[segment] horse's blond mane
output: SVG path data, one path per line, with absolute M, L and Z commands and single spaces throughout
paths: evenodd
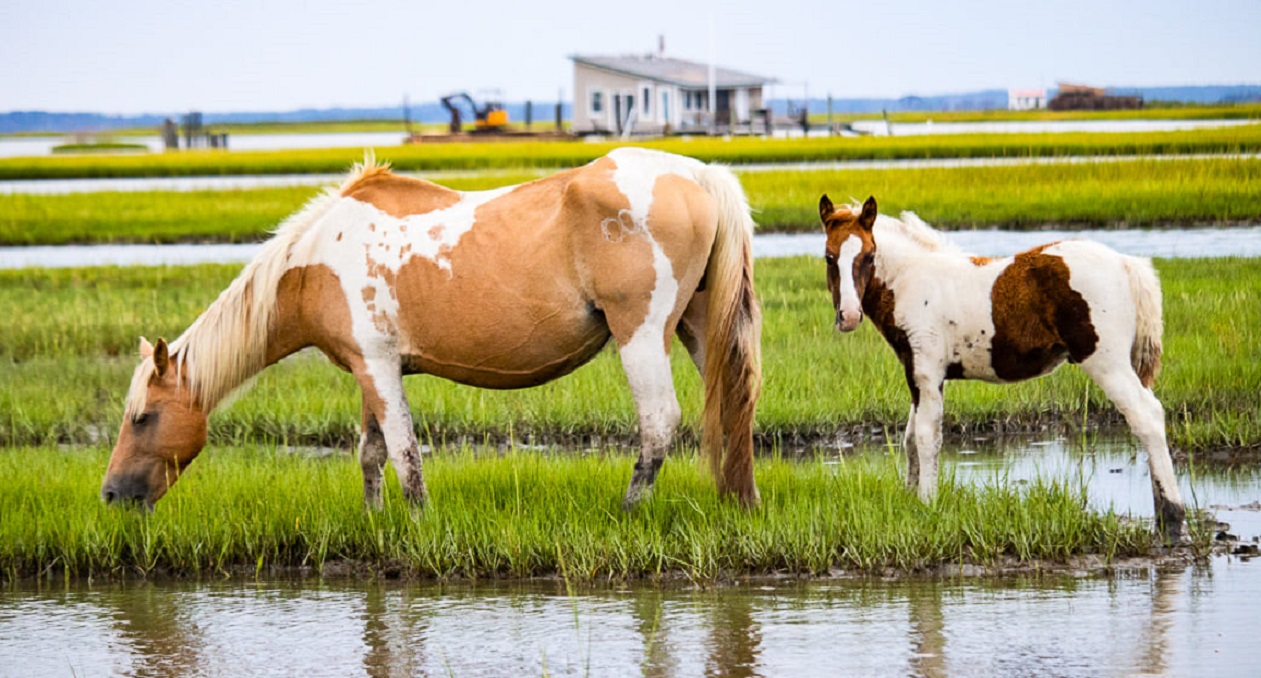
M 301 262 L 291 261 L 291 249 L 298 241 L 340 197 L 341 192 L 364 178 L 389 172 L 389 164 L 377 164 L 372 154 L 368 152 L 363 163 L 354 165 L 341 187 L 327 189 L 285 220 L 273 233 L 262 249 L 229 286 L 170 346 L 171 365 L 186 376 L 193 400 L 206 412 L 211 411 L 240 385 L 264 368 L 269 331 L 275 316 L 278 285 L 285 271 Z M 135 370 L 125 404 L 125 416 L 133 417 L 145 411 L 148 385 L 155 371 L 154 361 L 147 357 Z

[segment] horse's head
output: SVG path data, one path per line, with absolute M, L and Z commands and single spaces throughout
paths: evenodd
M 862 299 L 874 273 L 874 258 L 876 247 L 873 230 L 877 215 L 877 205 L 874 197 L 869 197 L 861 208 L 844 206 L 837 209 L 825 194 L 820 198 L 819 209 L 826 236 L 825 257 L 827 268 L 827 280 L 836 313 L 835 326 L 839 331 L 848 332 L 857 328 L 862 320 Z
M 135 373 L 129 392 L 123 422 L 102 483 L 101 496 L 107 502 L 142 503 L 150 509 L 177 480 L 181 471 L 197 456 L 207 441 L 207 415 L 193 400 L 187 377 L 172 358 L 165 341 L 160 339 L 154 347 L 141 337 L 140 349 L 142 361 Z

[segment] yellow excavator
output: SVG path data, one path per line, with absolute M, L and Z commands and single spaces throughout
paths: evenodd
M 467 103 L 468 108 L 472 111 L 474 118 L 474 133 L 487 133 L 504 131 L 508 124 L 508 113 L 500 102 L 485 102 L 480 108 L 472 97 L 464 91 L 440 98 L 442 105 L 447 109 L 451 116 L 449 129 L 452 134 L 463 133 L 461 109 L 456 105 L 459 100 Z

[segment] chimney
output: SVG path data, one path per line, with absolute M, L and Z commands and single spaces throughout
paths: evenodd
M 658 35 L 658 47 L 656 56 L 659 58 L 664 58 L 665 42 L 664 35 Z

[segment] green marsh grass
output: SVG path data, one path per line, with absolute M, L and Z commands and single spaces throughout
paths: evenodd
M 985 227 L 1038 228 L 1049 224 L 1102 227 L 1226 223 L 1261 219 L 1261 160 L 1253 158 L 1224 159 L 1181 159 L 1001 167 L 870 170 L 757 171 L 740 175 L 762 231 L 816 231 L 818 196 L 827 192 L 836 201 L 875 195 L 887 214 L 909 209 L 942 229 Z M 180 192 L 116 192 L 60 195 L 0 194 L 0 244 L 19 245 L 107 242 L 235 242 L 259 240 L 321 190 L 315 186 L 240 190 Z M 462 191 L 495 188 L 538 178 L 539 173 L 523 172 L 437 178 L 439 182 Z
M 0 445 L 110 440 L 119 425 L 123 397 L 136 362 L 138 337 L 177 337 L 235 276 L 240 266 L 193 266 L 0 271 L 0 314 L 9 319 L 0 329 Z M 757 285 L 764 311 L 763 343 L 765 386 L 756 421 L 758 436 L 767 443 L 819 439 L 844 431 L 899 430 L 910 402 L 898 362 L 868 322 L 851 336 L 834 333 L 821 258 L 758 260 Z M 1261 273 L 1255 259 L 1157 260 L 1164 286 L 1165 368 L 1155 391 L 1167 409 L 1171 440 L 1184 450 L 1261 445 Z M 635 410 L 615 353 L 607 350 L 574 374 L 540 387 L 518 391 L 487 391 L 420 375 L 405 380 L 421 439 L 439 444 L 466 441 L 584 442 L 595 439 L 633 442 L 636 428 Z M 281 442 L 351 448 L 357 441 L 359 393 L 353 381 L 318 354 L 307 351 L 263 372 L 252 389 L 211 418 L 212 445 Z M 1013 385 L 952 382 L 947 386 L 946 425 L 950 431 L 1024 430 L 1048 426 L 1073 428 L 1121 420 L 1107 400 L 1076 367 L 1066 366 L 1048 377 Z M 671 358 L 685 421 L 684 441 L 692 439 L 701 403 L 699 378 L 678 345 Z
M 1261 151 L 1261 124 L 1185 131 L 1128 133 L 969 134 L 907 137 L 838 137 L 799 139 L 729 138 L 673 138 L 633 144 L 693 156 L 702 160 L 734 164 L 914 158 L 1046 157 L 1050 156 L 1242 153 Z M 141 157 L 109 156 L 87 157 L 25 157 L 0 159 L 0 179 L 319 173 L 339 173 L 364 156 L 362 148 L 241 152 L 200 151 L 152 154 Z M 609 142 L 594 143 L 533 141 L 504 143 L 440 143 L 375 148 L 377 158 L 390 161 L 401 171 L 423 171 L 462 169 L 558 168 L 578 166 L 626 144 Z
M 896 457 L 835 462 L 762 459 L 756 465 L 763 506 L 750 512 L 719 498 L 691 452 L 677 451 L 665 466 L 652 498 L 628 515 L 618 506 L 630 469 L 628 454 L 552 455 L 514 450 L 501 454 L 464 448 L 429 455 L 424 462 L 432 503 L 420 513 L 408 509 L 388 468 L 385 509 L 365 511 L 358 464 L 347 455 L 317 458 L 257 447 L 208 450 L 150 515 L 102 504 L 97 492 L 108 449 L 0 448 L 0 570 L 7 579 L 36 575 L 87 577 L 163 574 L 198 576 L 271 573 L 273 568 L 315 567 L 340 561 L 434 578 L 513 578 L 556 575 L 576 581 L 683 576 L 695 580 L 764 574 L 827 574 L 838 569 L 857 573 L 912 572 L 958 562 L 988 565 L 1061 563 L 1079 554 L 1099 554 L 1108 559 L 1150 553 L 1149 527 L 1086 509 L 1083 489 L 1064 482 L 1040 481 L 1023 487 L 961 486 L 946 479 L 938 498 L 928 506 L 904 489 Z

